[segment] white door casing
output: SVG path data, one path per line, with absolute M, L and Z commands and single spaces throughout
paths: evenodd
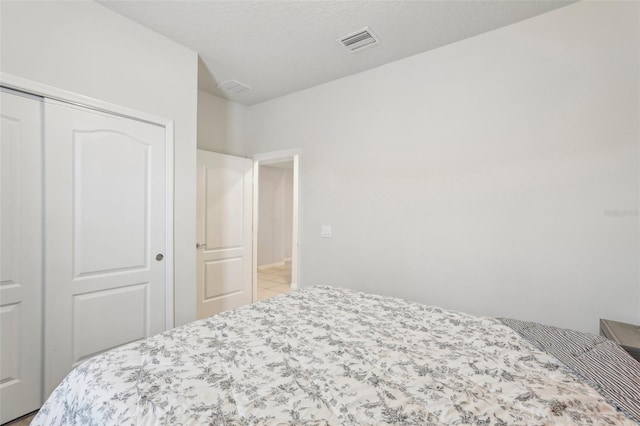
M 156 260 L 157 255 L 165 256 L 166 210 L 166 144 L 164 127 L 128 118 L 76 107 L 68 104 L 47 100 L 45 104 L 45 253 L 45 359 L 44 392 L 47 397 L 71 369 L 90 357 L 112 348 L 165 330 L 167 304 L 165 259 Z
M 227 310 L 251 303 L 253 298 L 252 285 L 252 178 L 253 160 L 210 152 L 198 149 L 197 218 L 197 240 L 200 245 L 197 249 L 197 318 L 203 318 Z
M 1 94 L 0 111 L 1 148 L 0 153 L 0 242 L 0 423 L 4 423 L 39 408 L 42 401 L 41 378 L 42 345 L 41 341 L 42 319 L 42 142 L 41 134 L 42 102 L 39 98 L 3 92 Z

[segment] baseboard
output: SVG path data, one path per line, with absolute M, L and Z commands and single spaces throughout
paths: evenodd
M 282 262 L 279 262 L 263 265 L 258 266 L 258 270 L 268 269 L 274 267 L 279 266 L 283 266 L 285 265 L 285 261 L 280 261 Z

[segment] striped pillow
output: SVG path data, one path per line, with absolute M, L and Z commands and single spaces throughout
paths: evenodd
M 501 322 L 514 330 L 538 348 L 552 355 L 562 362 L 569 369 L 595 388 L 613 405 L 632 419 L 640 423 L 640 363 L 634 359 L 619 346 L 615 343 L 603 337 L 534 323 L 505 318 L 500 318 Z

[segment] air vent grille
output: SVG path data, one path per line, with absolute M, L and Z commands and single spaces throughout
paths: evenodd
M 381 42 L 378 38 L 369 28 L 366 27 L 358 31 L 347 35 L 337 40 L 341 44 L 350 51 L 352 52 L 361 50 L 365 48 L 372 47 L 377 45 Z
M 217 87 L 225 91 L 229 92 L 233 94 L 237 94 L 252 90 L 252 88 L 246 85 L 235 80 L 228 80 L 218 85 Z

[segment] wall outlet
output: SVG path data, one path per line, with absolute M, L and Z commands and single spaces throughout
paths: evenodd
M 321 226 L 321 237 L 324 238 L 331 238 L 332 236 L 332 230 L 330 225 L 325 225 Z

